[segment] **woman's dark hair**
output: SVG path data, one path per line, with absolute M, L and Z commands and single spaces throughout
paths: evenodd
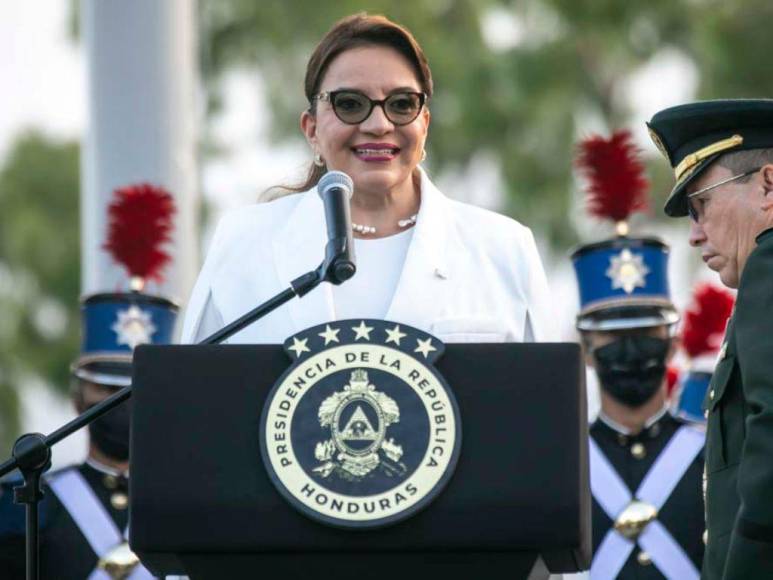
M 315 114 L 315 96 L 331 62 L 341 53 L 353 48 L 370 45 L 386 46 L 394 49 L 405 57 L 412 66 L 423 91 L 429 99 L 433 92 L 433 83 L 430 69 L 423 51 L 411 33 L 405 28 L 380 15 L 370 15 L 366 13 L 358 13 L 339 20 L 323 37 L 312 54 L 307 65 L 304 86 L 305 95 L 310 104 L 308 109 L 311 114 Z M 318 166 L 312 163 L 305 180 L 300 184 L 293 186 L 280 186 L 284 192 L 296 193 L 308 190 L 315 185 L 327 170 L 325 166 Z

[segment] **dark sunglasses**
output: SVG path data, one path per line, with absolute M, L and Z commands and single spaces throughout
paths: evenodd
M 322 92 L 314 96 L 312 100 L 325 101 L 330 103 L 337 118 L 347 124 L 355 125 L 363 122 L 369 117 L 375 106 L 380 106 L 388 120 L 395 125 L 400 126 L 409 124 L 417 118 L 423 107 L 426 100 L 426 95 L 420 92 L 406 91 L 393 93 L 383 100 L 374 100 L 360 92 L 349 90 L 335 90 L 337 91 Z

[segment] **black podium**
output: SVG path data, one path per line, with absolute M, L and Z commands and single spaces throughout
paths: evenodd
M 590 500 L 587 452 L 587 419 L 583 364 L 578 344 L 449 344 L 437 367 L 455 393 L 462 421 L 463 440 L 457 468 L 446 489 L 423 511 L 395 525 L 375 530 L 342 530 L 312 521 L 291 507 L 273 487 L 260 457 L 259 420 L 266 395 L 290 362 L 280 346 L 141 346 L 135 351 L 131 460 L 130 544 L 153 574 L 187 574 L 194 578 L 258 578 L 282 574 L 281 578 L 410 578 L 449 573 L 471 577 L 545 578 L 548 574 L 586 570 L 590 561 Z

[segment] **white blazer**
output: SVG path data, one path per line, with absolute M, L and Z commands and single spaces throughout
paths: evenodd
M 421 171 L 421 203 L 413 235 L 395 293 L 385 319 L 426 330 L 445 342 L 551 341 L 547 282 L 531 231 L 511 218 L 446 198 Z M 195 286 L 186 311 L 181 342 L 197 342 L 289 286 L 289 281 L 318 266 L 324 255 L 326 232 L 323 204 L 314 190 L 231 211 L 219 223 L 206 260 Z M 296 298 L 230 338 L 228 343 L 282 343 L 286 338 L 309 327 L 336 320 L 331 284 L 324 283 L 303 297 Z

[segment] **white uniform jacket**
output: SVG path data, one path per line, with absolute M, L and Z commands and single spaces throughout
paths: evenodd
M 543 341 L 552 339 L 546 279 L 531 231 L 514 220 L 496 213 L 448 199 L 436 188 L 422 170 L 420 210 L 398 285 L 385 318 L 427 331 L 445 342 Z M 196 342 L 288 287 L 291 280 L 320 265 L 327 239 L 323 204 L 315 190 L 231 211 L 219 223 L 206 260 L 187 307 L 181 342 Z M 230 338 L 228 343 L 281 343 L 290 336 L 312 326 L 336 319 L 332 285 L 324 283 L 305 296 L 293 300 Z

